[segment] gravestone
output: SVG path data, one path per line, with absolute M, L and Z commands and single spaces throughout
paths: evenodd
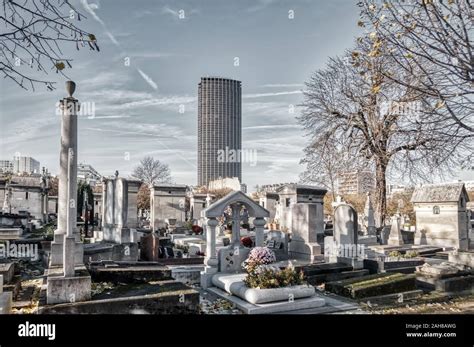
M 399 214 L 397 214 L 391 217 L 391 228 L 389 236 L 388 243 L 387 244 L 391 246 L 399 246 L 404 244 L 403 239 L 403 237 L 401 231 L 401 218 Z
M 235 247 L 229 246 L 230 247 L 223 248 L 219 250 L 218 257 L 219 262 L 218 271 L 224 273 L 238 273 L 242 272 L 242 264 L 248 256 L 250 249 L 244 247 L 234 246 Z
M 152 233 L 142 237 L 141 240 L 140 245 L 141 249 L 141 253 L 140 253 L 143 260 L 150 261 L 158 261 L 159 257 L 160 238 L 157 234 L 152 232 Z
M 127 180 L 123 178 L 116 177 L 113 179 L 104 179 L 103 190 L 105 204 L 103 208 L 103 218 L 104 222 L 103 231 L 103 240 L 119 244 L 136 242 L 136 229 L 138 225 L 137 193 L 140 185 L 140 181 L 131 180 Z
M 351 205 L 344 203 L 340 203 L 336 208 L 334 212 L 334 229 L 333 236 L 325 237 L 325 259 L 329 262 L 338 262 L 350 265 L 355 269 L 359 269 L 363 268 L 363 259 L 365 255 L 365 245 L 358 245 L 358 218 L 356 210 Z
M 334 240 L 338 245 L 351 244 L 357 244 L 358 222 L 357 212 L 350 204 L 340 203 L 336 208 L 334 214 Z

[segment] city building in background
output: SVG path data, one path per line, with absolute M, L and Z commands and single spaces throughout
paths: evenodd
M 9 160 L 0 160 L 0 174 L 3 173 L 12 173 L 13 171 L 13 161 Z
M 412 194 L 414 190 L 414 186 L 397 184 L 387 184 L 387 187 L 386 194 L 388 198 L 391 198 L 395 195 L 400 194 Z
M 78 166 L 77 171 L 77 175 L 78 181 L 87 182 L 92 186 L 98 185 L 96 184 L 100 182 L 100 181 L 102 177 L 91 165 L 83 163 L 79 163 Z
M 25 156 L 15 156 L 13 159 L 13 171 L 14 173 L 23 174 L 40 174 L 40 162 L 31 157 Z
M 242 190 L 242 185 L 237 177 L 228 177 L 224 178 L 221 178 L 214 180 L 208 182 L 208 189 L 211 191 L 226 189 L 230 189 L 234 191 L 239 191 L 247 192 Z
M 368 192 L 373 192 L 375 188 L 375 175 L 373 171 L 369 170 L 353 170 L 339 173 L 337 180 L 337 194 L 342 195 L 347 195 L 364 194 Z
M 209 182 L 220 178 L 235 177 L 242 182 L 242 172 L 240 156 L 242 145 L 241 81 L 217 77 L 202 77 L 198 89 L 198 185 L 203 186 L 208 185 Z

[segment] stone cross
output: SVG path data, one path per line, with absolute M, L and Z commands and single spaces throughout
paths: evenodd
M 233 204 L 232 206 L 231 204 L 232 212 L 232 236 L 231 245 L 235 247 L 239 247 L 240 245 L 240 217 L 241 205 L 239 204 Z

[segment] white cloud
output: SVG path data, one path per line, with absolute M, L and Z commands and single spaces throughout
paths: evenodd
M 174 105 L 187 104 L 198 101 L 196 97 L 188 96 L 164 96 L 166 97 L 151 98 L 139 101 L 134 101 L 121 105 L 124 107 L 142 107 L 162 105 Z
M 293 124 L 280 124 L 276 125 L 264 125 L 252 126 L 244 127 L 241 129 L 246 130 L 266 130 L 279 129 L 283 129 L 296 128 L 296 129 L 300 128 L 300 126 Z
M 298 94 L 302 94 L 302 91 L 300 90 L 295 90 L 293 91 L 287 91 L 268 93 L 263 93 L 245 94 L 244 93 L 243 98 L 251 98 L 270 97 L 286 95 Z
M 137 70 L 142 77 L 153 89 L 157 90 L 158 88 L 157 84 L 153 81 L 151 77 L 150 77 L 141 70 L 142 69 L 137 68 Z
M 108 29 L 105 23 L 95 12 L 93 7 L 89 4 L 87 0 L 81 0 L 81 2 L 86 11 L 92 15 L 95 20 L 99 22 L 102 26 L 106 34 L 110 39 L 117 47 L 121 49 L 121 46 L 114 36 Z M 157 90 L 158 87 L 156 83 L 145 73 L 139 68 L 135 68 L 141 76 L 153 89 Z M 124 51 L 123 53 L 126 55 Z
M 260 87 L 267 88 L 289 88 L 300 87 L 304 87 L 304 84 L 296 84 L 298 83 L 292 84 L 290 83 L 286 84 L 281 83 L 277 84 L 265 84 Z
M 167 6 L 165 6 L 164 8 L 163 6 L 162 13 L 166 14 L 170 14 L 174 16 L 178 17 L 179 15 L 178 11 L 172 9 Z

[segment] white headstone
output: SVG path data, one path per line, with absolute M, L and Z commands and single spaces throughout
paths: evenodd
M 336 207 L 334 214 L 334 241 L 339 245 L 352 245 L 357 244 L 358 221 L 357 216 L 357 212 L 352 206 L 348 204 L 343 203 Z

